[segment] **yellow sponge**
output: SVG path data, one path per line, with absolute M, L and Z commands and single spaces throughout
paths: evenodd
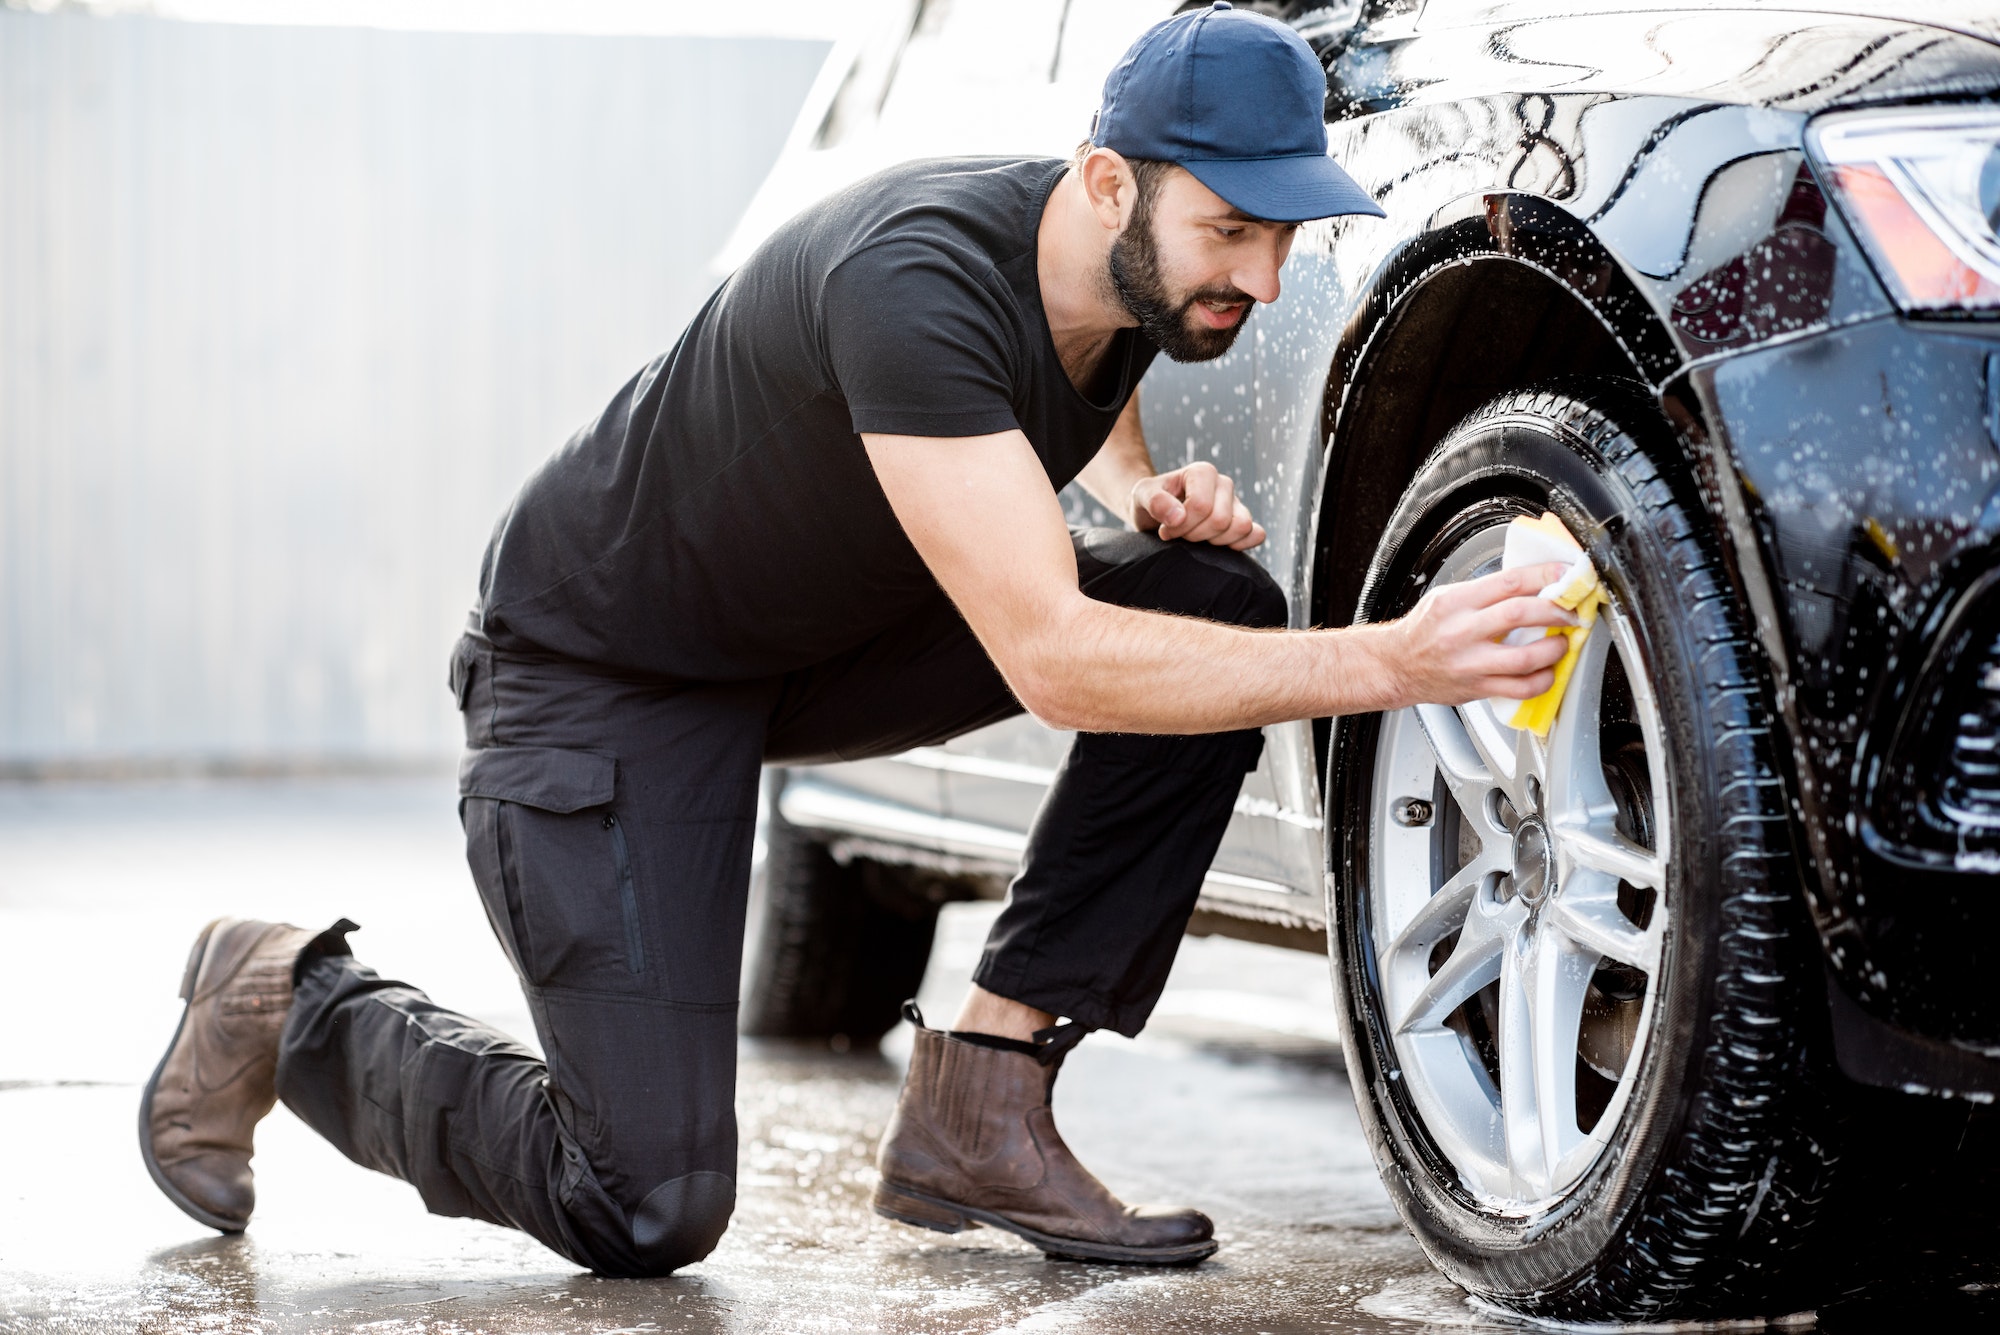
M 1551 729 L 1583 645 L 1606 598 L 1593 564 L 1578 542 L 1554 514 L 1546 512 L 1538 518 L 1517 517 L 1507 526 L 1502 569 L 1561 561 L 1567 567 L 1562 577 L 1540 590 L 1540 595 L 1577 614 L 1580 624 L 1573 627 L 1525 628 L 1509 633 L 1507 643 L 1524 645 L 1544 635 L 1565 635 L 1569 640 L 1565 655 L 1555 664 L 1553 685 L 1545 692 L 1526 700 L 1494 699 L 1495 715 L 1513 728 L 1529 730 L 1545 738 Z

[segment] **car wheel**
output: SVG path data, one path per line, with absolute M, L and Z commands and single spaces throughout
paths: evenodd
M 764 826 L 765 856 L 752 875 L 745 955 L 746 976 L 740 1029 L 751 1037 L 828 1038 L 837 1049 L 872 1045 L 899 1022 L 901 1002 L 917 994 L 929 958 L 942 896 L 917 872 L 860 858 L 839 860 L 827 843 L 782 818 L 776 799 L 786 777 L 782 770 L 772 770 Z
M 1330 768 L 1330 937 L 1351 1076 L 1384 1180 L 1401 1214 L 1441 1271 L 1485 1301 L 1535 1317 L 1580 1321 L 1779 1315 L 1794 1298 L 1785 1261 L 1806 1235 L 1832 1163 L 1818 1043 L 1818 974 L 1798 892 L 1757 650 L 1722 568 L 1697 494 L 1658 467 L 1677 447 L 1643 388 L 1598 382 L 1507 395 L 1471 415 L 1435 450 L 1406 492 L 1379 545 L 1362 595 L 1361 620 L 1399 616 L 1429 587 L 1497 570 L 1507 521 L 1551 509 L 1586 542 L 1610 593 L 1547 740 L 1504 726 L 1492 705 L 1424 706 L 1339 721 Z

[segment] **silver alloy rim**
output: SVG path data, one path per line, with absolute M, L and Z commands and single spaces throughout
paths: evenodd
M 1508 1216 L 1544 1212 L 1583 1178 L 1607 1147 L 1632 1093 L 1654 1020 L 1658 978 L 1669 924 L 1666 851 L 1671 848 L 1665 756 L 1657 707 L 1629 620 L 1613 605 L 1588 636 L 1548 740 L 1506 727 L 1489 703 L 1408 708 L 1383 717 L 1371 797 L 1369 914 L 1380 1006 L 1408 1103 L 1469 1192 L 1486 1208 Z M 1455 582 L 1498 567 L 1505 527 L 1495 524 L 1452 551 L 1434 582 Z M 1606 682 L 1622 679 L 1612 702 L 1619 717 L 1606 718 Z

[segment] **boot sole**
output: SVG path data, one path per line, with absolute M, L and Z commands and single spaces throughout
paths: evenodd
M 217 919 L 203 928 L 190 953 L 179 994 L 187 1004 L 173 1037 L 145 1087 L 140 1107 L 138 1125 L 141 1154 L 152 1180 L 167 1198 L 198 1222 L 226 1234 L 242 1233 L 248 1222 L 227 1219 L 204 1209 L 189 1198 L 168 1178 L 156 1158 L 151 1138 L 151 1111 L 154 1094 L 169 1058 L 178 1044 L 186 1024 L 197 979 L 212 933 L 221 920 Z
M 1163 1266 L 1191 1265 L 1212 1255 L 1220 1246 L 1215 1238 L 1169 1247 L 1144 1248 L 1098 1243 L 1046 1234 L 990 1211 L 953 1203 L 880 1180 L 875 1189 L 872 1205 L 876 1214 L 903 1223 L 943 1233 L 956 1233 L 984 1224 L 1019 1236 L 1055 1259 Z

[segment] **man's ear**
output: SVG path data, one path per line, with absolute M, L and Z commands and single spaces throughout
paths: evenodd
M 1107 148 L 1093 148 L 1081 161 L 1079 176 L 1086 200 L 1104 228 L 1113 232 L 1121 230 L 1136 200 L 1136 180 L 1132 168 L 1120 154 Z

